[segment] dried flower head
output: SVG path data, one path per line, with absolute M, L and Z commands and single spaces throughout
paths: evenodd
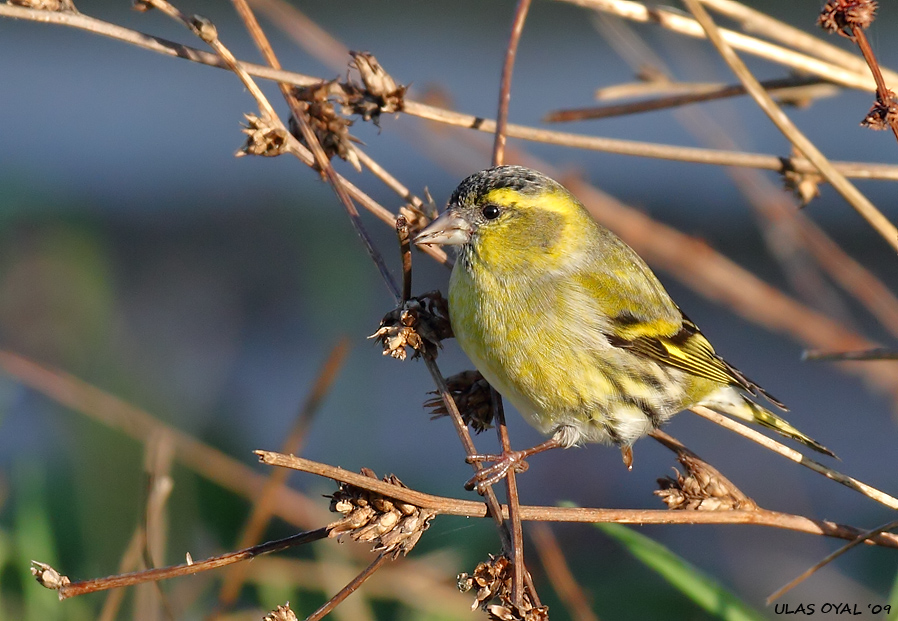
M 246 114 L 247 124 L 242 131 L 248 136 L 244 145 L 235 155 L 240 158 L 245 155 L 276 156 L 281 155 L 285 150 L 287 139 L 286 131 L 278 124 L 253 114 Z
M 369 337 L 382 343 L 384 350 L 383 354 L 402 360 L 406 359 L 407 354 L 405 347 L 411 347 L 414 351 L 413 358 L 423 354 L 435 357 L 441 341 L 452 336 L 447 303 L 439 291 L 431 291 L 420 296 L 410 298 L 406 303 L 390 312 L 382 319 L 378 330 Z
M 64 586 L 68 585 L 71 581 L 67 576 L 59 574 L 59 572 L 47 564 L 36 561 L 32 561 L 31 572 L 39 584 L 50 589 L 57 590 Z
M 784 164 L 781 170 L 785 188 L 793 193 L 799 200 L 802 206 L 806 206 L 810 201 L 819 196 L 820 192 L 819 187 L 823 180 L 822 176 L 818 173 L 814 172 L 800 172 L 795 170 L 791 165 L 791 160 L 784 160 Z
M 445 379 L 448 389 L 456 404 L 464 422 L 477 433 L 492 428 L 493 413 L 490 386 L 478 370 L 460 372 Z M 438 396 L 425 402 L 424 407 L 431 409 L 432 420 L 449 414 L 442 399 Z M 428 394 L 440 395 L 437 391 L 432 391 Z
M 533 605 L 533 599 L 529 591 L 525 589 L 522 606 L 518 607 L 511 602 L 513 563 L 504 555 L 496 556 L 490 555 L 490 561 L 479 563 L 472 574 L 462 573 L 457 576 L 457 585 L 461 592 L 475 591 L 475 600 L 472 606 L 472 610 L 479 607 L 488 612 L 490 619 L 505 621 L 548 621 L 548 607 L 544 606 L 537 607 Z M 498 600 L 499 604 L 491 604 L 494 600 Z
M 711 511 L 740 509 L 745 510 L 757 510 L 757 504 L 711 465 L 692 454 L 680 451 L 677 458 L 687 471 L 686 477 L 674 468 L 676 478 L 668 477 L 658 479 L 659 489 L 654 492 L 666 503 L 671 510 L 692 510 Z
M 289 602 L 285 605 L 280 605 L 264 617 L 262 621 L 297 621 L 297 617 L 290 607 Z
M 850 31 L 853 26 L 864 30 L 869 27 L 875 18 L 878 6 L 876 0 L 831 0 L 824 5 L 818 18 L 818 25 L 828 32 L 832 33 L 836 32 L 847 37 L 854 37 Z
M 384 497 L 380 494 L 343 483 L 331 497 L 330 507 L 331 511 L 343 514 L 343 518 L 329 525 L 329 537 L 343 538 L 344 534 L 357 541 L 374 543 L 374 550 L 390 554 L 395 558 L 408 553 L 415 545 L 428 526 L 435 513 L 413 505 Z M 403 488 L 407 487 L 394 475 L 386 475 L 383 481 Z M 363 475 L 376 479 L 374 472 L 366 468 L 361 470 Z
M 380 114 L 385 113 L 395 113 L 401 111 L 404 106 L 404 97 L 407 87 L 396 84 L 395 80 L 385 71 L 371 52 L 357 52 L 353 51 L 349 53 L 353 59 L 349 66 L 358 71 L 363 84 L 363 88 L 347 81 L 347 91 L 348 100 L 347 105 L 352 113 L 359 114 L 365 120 L 372 120 L 378 126 Z
M 896 100 L 894 92 L 889 90 L 886 94 L 887 102 L 878 96 L 876 101 L 861 123 L 862 126 L 875 130 L 885 130 L 898 125 L 898 100 Z
M 328 158 L 337 156 L 353 165 L 356 170 L 361 171 L 361 166 L 352 144 L 359 141 L 348 133 L 353 122 L 336 111 L 335 105 L 346 105 L 345 86 L 335 80 L 321 82 L 311 86 L 294 88 L 293 94 L 300 102 L 304 103 L 309 125 Z M 301 143 L 306 144 L 295 119 L 291 117 L 289 123 L 290 131 Z

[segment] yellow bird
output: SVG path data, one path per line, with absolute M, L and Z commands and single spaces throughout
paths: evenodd
M 674 302 L 644 261 L 618 237 L 595 222 L 577 199 L 559 183 L 538 172 L 519 166 L 499 166 L 470 175 L 455 189 L 446 211 L 417 236 L 414 243 L 450 245 L 458 251 L 449 286 L 449 312 L 455 338 L 480 372 L 538 430 L 551 438 L 535 448 L 500 456 L 487 475 L 492 483 L 525 457 L 552 447 L 569 447 L 589 442 L 619 445 L 628 468 L 632 460 L 631 444 L 683 410 L 697 404 L 769 428 L 825 454 L 832 452 L 747 396 L 763 397 L 785 411 L 786 407 L 716 354 L 710 342 Z

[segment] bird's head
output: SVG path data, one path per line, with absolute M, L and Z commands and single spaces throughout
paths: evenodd
M 473 174 L 460 183 L 450 199 L 447 209 L 415 238 L 415 244 L 435 244 L 456 246 L 463 262 L 475 260 L 495 269 L 514 269 L 532 267 L 551 267 L 576 245 L 581 235 L 576 235 L 571 227 L 582 227 L 589 217 L 579 202 L 559 183 L 533 170 L 519 166 L 500 166 Z

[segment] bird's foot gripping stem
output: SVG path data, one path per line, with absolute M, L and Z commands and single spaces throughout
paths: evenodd
M 522 472 L 526 471 L 529 466 L 525 460 L 530 456 L 562 446 L 556 439 L 551 438 L 540 444 L 525 450 L 507 451 L 497 455 L 493 454 L 481 454 L 471 455 L 466 458 L 467 463 L 489 462 L 493 464 L 477 471 L 474 476 L 465 483 L 465 489 L 474 490 L 481 494 L 489 487 L 497 483 L 507 476 L 509 471 Z

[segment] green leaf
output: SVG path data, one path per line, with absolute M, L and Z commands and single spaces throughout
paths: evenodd
M 602 523 L 595 526 L 622 544 L 632 555 L 659 574 L 675 587 L 706 611 L 728 621 L 760 621 L 765 618 L 761 613 L 753 609 L 711 577 L 672 552 L 668 548 L 624 525 L 611 523 Z

